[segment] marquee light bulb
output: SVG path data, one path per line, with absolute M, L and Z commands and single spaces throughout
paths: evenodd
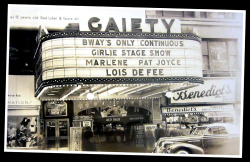
M 169 98 L 173 97 L 173 93 L 170 91 L 166 93 L 166 96 Z
M 92 93 L 88 93 L 87 96 L 88 99 L 91 100 L 94 98 L 94 94 Z

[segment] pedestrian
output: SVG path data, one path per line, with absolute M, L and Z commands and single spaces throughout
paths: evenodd
M 192 134 L 194 130 L 195 130 L 194 125 L 191 125 L 190 133 L 188 134 Z
M 95 142 L 94 144 L 93 139 L 94 135 L 90 127 L 85 127 L 83 133 L 83 141 L 82 139 L 83 143 L 83 151 L 96 151 Z
M 160 129 L 160 125 L 158 122 L 157 127 L 155 130 L 155 137 L 156 143 L 160 138 L 165 136 L 164 130 L 161 128 Z
M 136 145 L 136 129 L 132 127 L 132 141 L 133 145 Z

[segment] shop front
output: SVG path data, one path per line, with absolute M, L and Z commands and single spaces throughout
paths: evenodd
M 93 101 L 74 101 L 74 110 L 75 120 L 72 122 L 79 121 L 82 117 L 82 123 L 77 125 L 81 127 L 81 124 L 84 128 L 84 120 L 86 124 L 87 118 L 88 117 L 93 121 L 89 123 L 92 128 L 95 135 L 102 139 L 102 142 L 130 142 L 130 143 L 134 142 L 136 127 L 141 126 L 145 124 L 153 123 L 153 113 L 152 102 L 156 102 L 151 99 L 138 99 L 136 100 L 128 99 L 126 100 L 107 100 L 97 101 L 99 100 Z
M 153 118 L 160 115 L 159 103 L 159 99 L 128 99 L 126 100 L 89 100 L 67 101 L 42 101 L 43 109 L 44 109 L 42 117 L 44 124 L 41 129 L 44 134 L 47 143 L 46 149 L 51 150 L 64 150 L 84 151 L 81 146 L 84 141 L 84 135 L 89 128 L 93 134 L 92 142 L 95 145 L 104 145 L 108 143 L 112 143 L 115 144 L 120 143 L 135 147 L 144 147 L 146 143 L 144 136 L 144 125 L 153 123 Z M 152 110 L 155 105 L 155 111 Z
M 8 75 L 9 82 L 8 91 L 8 102 L 6 110 L 7 114 L 6 120 L 7 124 L 6 125 L 6 130 L 5 138 L 7 139 L 5 145 L 9 149 L 38 149 L 39 138 L 40 132 L 40 101 L 34 97 L 34 76 L 26 75 Z
M 172 98 L 168 100 L 171 103 L 167 106 L 161 106 L 163 120 L 168 126 L 169 130 L 179 130 L 180 134 L 190 133 L 189 131 L 191 128 L 199 125 L 215 123 L 229 123 L 234 124 L 238 123 L 237 111 L 235 97 L 235 78 L 204 78 L 204 84 L 199 86 L 181 91 L 175 92 Z
M 44 110 L 43 118 L 45 121 L 44 130 L 47 141 L 47 145 L 53 149 L 60 149 L 64 147 L 70 150 L 78 151 L 85 150 L 80 146 L 84 144 L 84 136 L 87 131 L 91 131 L 98 139 L 98 141 L 113 142 L 123 142 L 128 141 L 132 143 L 136 146 L 144 146 L 146 141 L 144 135 L 146 128 L 149 128 L 148 124 L 151 124 L 154 129 L 156 124 L 162 121 L 162 117 L 160 105 L 164 105 L 161 98 L 165 98 L 166 92 L 172 92 L 190 88 L 203 84 L 202 70 L 201 41 L 199 37 L 193 34 L 181 33 L 180 21 L 176 19 L 164 19 L 158 20 L 138 18 L 122 18 L 122 24 L 116 23 L 118 20 L 113 18 L 103 19 L 96 17 L 91 17 L 86 24 L 80 23 L 80 31 L 67 31 L 43 34 L 47 30 L 40 28 L 38 36 L 38 46 L 34 57 L 35 65 L 35 96 L 42 101 Z M 107 24 L 106 28 L 102 28 L 103 24 Z M 126 21 L 132 22 L 126 24 Z
M 69 150 L 70 136 L 70 127 L 72 126 L 73 110 L 73 103 L 70 101 L 47 101 L 42 103 L 41 119 L 43 122 L 43 124 L 41 128 L 41 131 L 44 137 L 46 145 L 44 149 L 50 150 L 67 151 Z

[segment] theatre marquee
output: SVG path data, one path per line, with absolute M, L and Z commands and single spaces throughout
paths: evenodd
M 95 31 L 91 23 L 90 31 L 72 31 L 53 33 L 42 36 L 39 40 L 38 46 L 35 57 L 36 79 L 36 89 L 38 93 L 45 87 L 56 84 L 135 84 L 142 83 L 146 84 L 159 83 L 180 83 L 184 82 L 195 83 L 203 83 L 202 72 L 201 38 L 193 34 L 181 33 L 170 33 L 176 30 L 173 27 L 178 26 L 178 20 L 160 20 L 157 22 L 165 24 L 165 33 L 160 32 L 156 34 L 158 26 L 151 21 L 149 32 L 143 32 L 145 28 L 140 29 L 140 25 L 135 21 L 131 26 L 132 32 L 120 32 L 120 28 L 124 29 L 125 26 L 118 27 L 116 32 L 110 32 L 115 29 L 114 22 L 109 22 L 105 31 L 101 30 Z

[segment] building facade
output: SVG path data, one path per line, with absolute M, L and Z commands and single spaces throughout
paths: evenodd
M 133 18 L 125 16 L 117 18 L 107 15 L 109 18 L 91 16 L 83 22 L 77 21 L 62 27 L 34 27 L 39 32 L 36 36 L 36 45 L 32 47 L 34 52 L 34 94 L 33 98 L 40 101 L 35 116 L 37 135 L 44 137 L 45 145 L 44 149 L 53 150 L 84 151 L 84 130 L 89 127 L 98 141 L 119 143 L 128 142 L 134 147 L 145 147 L 150 150 L 154 142 L 150 142 L 154 137 L 154 131 L 158 122 L 166 131 L 166 136 L 186 135 L 191 126 L 220 122 L 225 123 L 239 124 L 242 118 L 241 87 L 242 69 L 242 46 L 243 28 L 241 20 L 241 13 L 233 12 L 219 12 L 156 10 L 145 9 L 143 17 Z M 12 122 L 11 115 L 11 106 L 8 106 L 8 123 Z M 42 143 L 42 138 L 35 142 Z M 13 84 L 9 80 L 9 86 Z M 19 30 L 14 28 L 9 30 Z M 8 148 L 13 147 L 8 144 Z
M 241 116 L 240 114 L 241 110 L 241 99 L 242 95 L 240 91 L 242 85 L 241 84 L 242 73 L 241 69 L 242 61 L 242 33 L 240 34 L 242 27 L 240 18 L 242 14 L 229 12 L 218 12 L 186 11 L 151 11 L 146 11 L 147 18 L 180 18 L 183 32 L 187 32 L 196 33 L 201 38 L 202 48 L 202 56 L 204 85 L 199 86 L 182 92 L 175 92 L 174 96 L 169 101 L 162 109 L 163 116 L 167 123 L 186 123 L 186 120 L 190 121 L 196 124 L 209 121 L 214 122 L 227 122 L 239 124 Z M 203 105 L 205 107 L 209 107 L 209 110 L 207 109 L 202 110 Z M 171 107 L 175 111 L 170 111 Z M 168 122 L 172 120 L 176 122 Z

